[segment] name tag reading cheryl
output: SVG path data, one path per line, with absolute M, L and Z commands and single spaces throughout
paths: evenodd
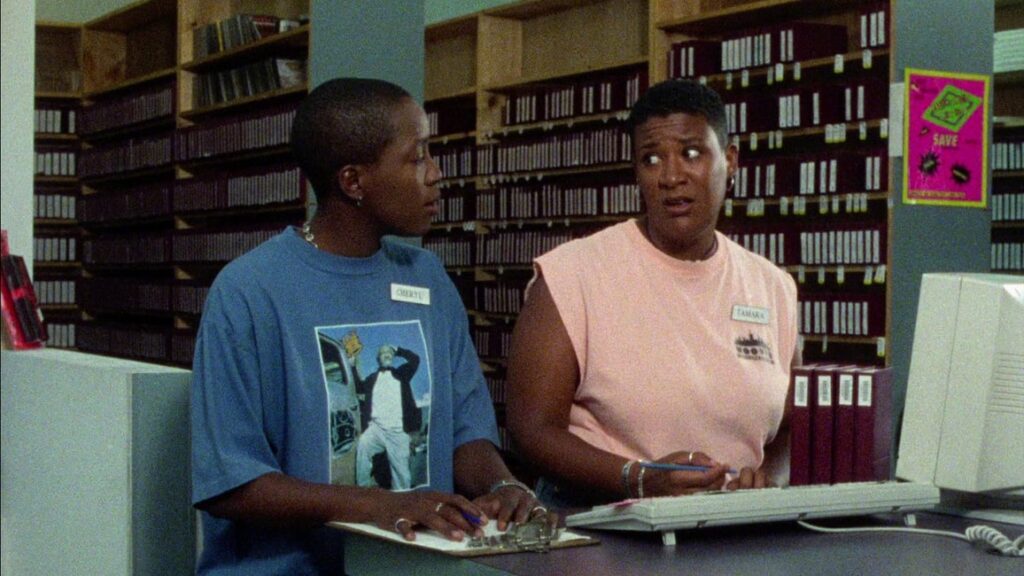
M 391 299 L 395 301 L 430 306 L 430 292 L 429 288 L 419 287 L 393 283 L 391 285 Z
M 770 309 L 740 305 L 734 305 L 732 311 L 732 319 L 736 321 L 759 324 L 765 325 L 769 324 L 770 318 Z

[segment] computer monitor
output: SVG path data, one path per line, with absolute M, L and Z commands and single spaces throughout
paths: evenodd
M 924 273 L 921 286 L 896 471 L 897 478 L 933 483 L 942 490 L 943 510 L 968 516 L 1024 524 L 1024 277 L 990 274 Z

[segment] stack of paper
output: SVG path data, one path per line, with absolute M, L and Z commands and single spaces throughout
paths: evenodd
M 1001 31 L 994 34 L 994 53 L 993 72 L 998 73 L 1024 70 L 1024 28 L 1018 29 Z

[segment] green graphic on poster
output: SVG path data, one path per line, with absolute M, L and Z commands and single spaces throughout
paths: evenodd
M 981 99 L 953 85 L 947 85 L 926 110 L 923 117 L 926 120 L 958 133 L 974 112 L 982 103 Z

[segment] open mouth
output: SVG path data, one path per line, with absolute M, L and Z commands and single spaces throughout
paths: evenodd
M 664 209 L 668 215 L 676 217 L 689 215 L 694 207 L 695 202 L 691 199 L 683 197 L 677 197 L 675 198 L 666 198 L 663 202 Z

